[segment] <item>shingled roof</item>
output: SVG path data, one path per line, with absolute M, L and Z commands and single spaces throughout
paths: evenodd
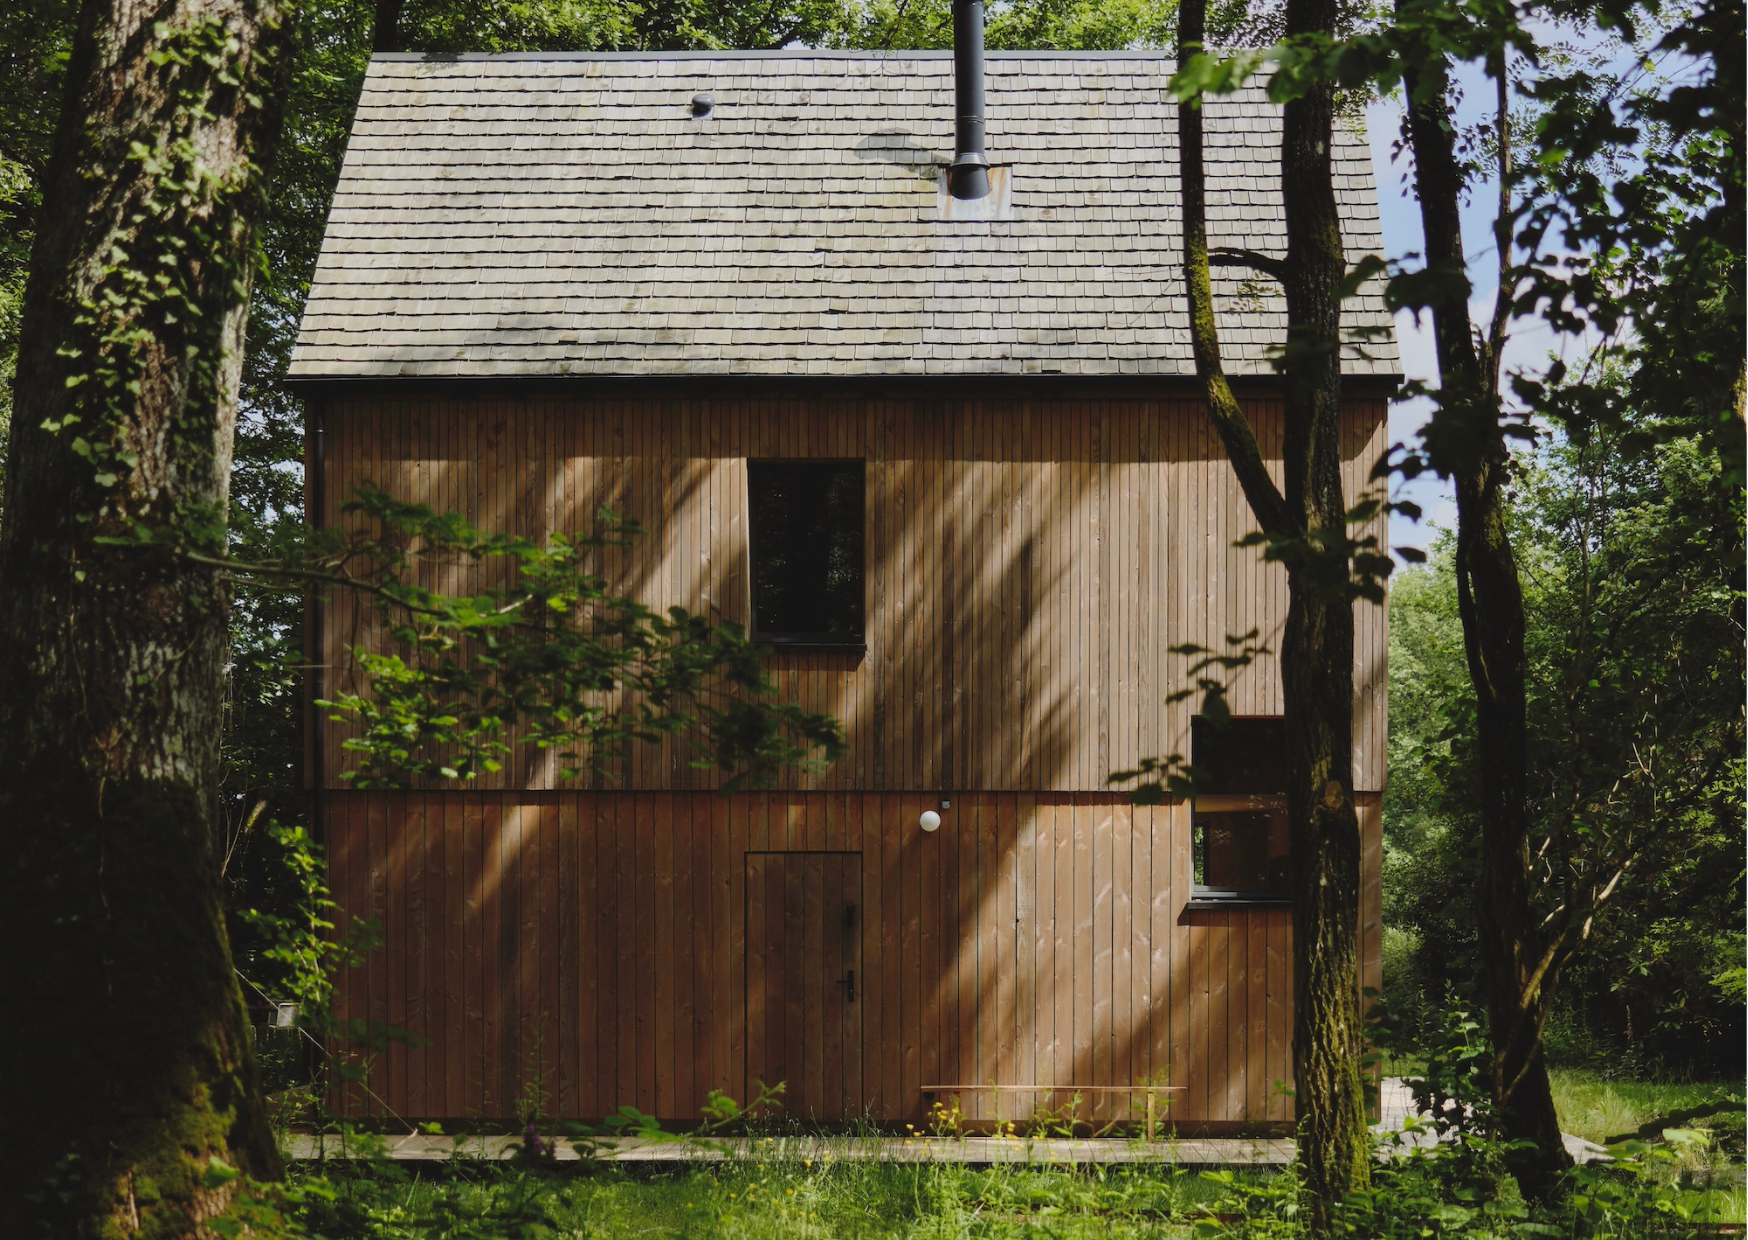
M 690 375 L 1192 375 L 1180 266 L 1181 207 L 1169 60 L 1150 53 L 991 54 L 987 82 L 990 159 L 1010 169 L 1000 219 L 958 220 L 938 172 L 952 157 L 952 64 L 949 53 L 788 53 L 425 57 L 379 54 L 370 65 L 290 372 L 292 379 Z M 1255 89 L 1207 104 L 1210 241 L 1284 253 L 1277 110 Z M 1216 271 L 1223 337 L 1233 373 L 1268 373 L 1267 348 L 1284 337 L 1284 303 L 1270 282 Z M 1342 125 L 1333 152 L 1349 262 L 1382 246 L 1366 137 Z M 1346 350 L 1349 375 L 1394 376 L 1399 368 L 1388 314 L 1375 287 L 1348 304 L 1346 325 L 1383 334 Z M 693 96 L 708 92 L 716 102 L 708 116 L 693 116 Z

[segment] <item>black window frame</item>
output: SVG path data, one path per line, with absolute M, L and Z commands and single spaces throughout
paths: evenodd
M 1195 880 L 1197 848 L 1206 848 L 1207 816 L 1220 813 L 1261 812 L 1286 814 L 1286 797 L 1283 716 L 1234 716 L 1220 724 L 1199 715 L 1192 720 L 1191 769 L 1196 792 L 1191 804 L 1191 888 L 1188 907 L 1193 910 L 1288 906 L 1291 902 L 1290 883 L 1286 889 L 1213 887 Z M 1233 774 L 1231 762 L 1210 762 L 1207 750 L 1209 734 L 1234 725 L 1253 734 L 1242 743 L 1269 745 L 1267 760 L 1260 764 L 1263 769 L 1248 777 Z M 1266 735 L 1279 729 L 1283 735 Z
M 778 651 L 813 652 L 864 655 L 867 648 L 868 601 L 867 462 L 865 457 L 755 457 L 746 460 L 748 561 L 748 597 L 749 637 L 754 643 Z M 773 631 L 761 629 L 759 611 L 759 537 L 754 490 L 756 471 L 768 467 L 791 468 L 819 467 L 857 470 L 860 478 L 860 543 L 862 560 L 859 574 L 861 590 L 859 626 L 860 635 L 853 639 L 838 638 L 828 634 Z

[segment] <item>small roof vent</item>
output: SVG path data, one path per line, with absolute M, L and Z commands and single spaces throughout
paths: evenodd
M 691 114 L 697 118 L 709 116 L 713 111 L 715 104 L 714 96 L 706 91 L 694 95 L 691 101 Z

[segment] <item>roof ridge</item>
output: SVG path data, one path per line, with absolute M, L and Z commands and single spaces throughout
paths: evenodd
M 951 61 L 951 49 L 831 49 L 787 48 L 766 50 L 585 51 L 521 52 L 490 53 L 374 52 L 371 61 L 429 63 L 592 60 L 618 61 L 799 59 L 936 60 Z M 1174 57 L 1166 50 L 1120 50 L 1028 51 L 987 51 L 986 60 L 1125 60 L 1170 61 Z

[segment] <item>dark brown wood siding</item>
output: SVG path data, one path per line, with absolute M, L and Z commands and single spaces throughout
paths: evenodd
M 937 400 L 839 396 L 784 399 L 329 399 L 324 521 L 344 521 L 339 505 L 365 479 L 439 509 L 459 510 L 486 528 L 534 534 L 588 529 L 599 504 L 640 519 L 649 532 L 637 549 L 604 557 L 602 566 L 620 587 L 657 606 L 709 607 L 740 621 L 747 613 L 747 458 L 863 458 L 867 463 L 867 656 L 788 654 L 772 660 L 773 675 L 792 697 L 844 720 L 852 752 L 824 774 L 791 777 L 798 789 L 1104 792 L 1109 771 L 1186 747 L 1193 703 L 1165 704 L 1184 679 L 1186 660 L 1167 649 L 1185 641 L 1220 647 L 1226 636 L 1256 628 L 1276 647 L 1285 607 L 1284 572 L 1232 543 L 1254 526 L 1199 404 L 1185 399 Z M 1384 609 L 1357 604 L 1355 787 L 1380 790 L 1385 762 Z M 333 598 L 323 635 L 331 688 L 351 683 L 346 648 L 379 640 L 368 600 Z M 675 743 L 641 752 L 609 787 L 684 790 L 711 786 Z M 1385 442 L 1384 401 L 1355 399 L 1346 409 L 1347 492 L 1358 494 Z M 1240 714 L 1278 713 L 1281 681 L 1271 656 L 1239 675 L 1231 703 Z M 554 788 L 551 755 L 528 750 L 483 788 Z M 325 727 L 322 769 L 331 788 L 348 766 L 340 729 Z M 1248 405 L 1267 449 L 1279 451 L 1279 404 L 1255 399 Z
M 1004 793 L 957 796 L 934 835 L 918 830 L 919 813 L 939 803 L 934 793 L 346 793 L 329 794 L 326 828 L 340 918 L 376 918 L 385 944 L 340 978 L 339 1015 L 394 1024 L 423 1040 L 362 1057 L 368 1076 L 336 1098 L 346 1114 L 431 1118 L 603 1115 L 627 1103 L 669 1119 L 693 1119 L 711 1087 L 744 1100 L 767 1052 L 748 1045 L 749 946 L 768 957 L 773 931 L 749 936 L 748 917 L 784 917 L 788 896 L 770 894 L 788 875 L 773 854 L 834 857 L 838 883 L 860 882 L 854 944 L 833 949 L 859 955 L 857 1013 L 831 1080 L 791 1082 L 790 1095 L 853 1096 L 857 1112 L 888 1123 L 920 1122 L 926 1085 L 1177 1086 L 1167 1117 L 1191 1127 L 1286 1121 L 1289 1102 L 1275 1086 L 1290 1079 L 1291 921 L 1284 908 L 1189 912 L 1190 827 L 1185 806 L 1134 807 L 1107 794 Z M 1376 795 L 1362 794 L 1364 984 L 1380 982 L 1380 820 Z M 1003 1095 L 1001 1119 L 1067 1103 L 1065 1094 Z M 1140 1100 L 1093 1093 L 1097 1118 L 1140 1118 Z M 845 957 L 812 962 L 803 932 L 798 965 L 829 981 Z M 965 1094 L 964 1111 L 975 1120 L 997 1118 L 990 1094 Z M 766 878 L 765 891 L 748 891 L 749 873 Z

